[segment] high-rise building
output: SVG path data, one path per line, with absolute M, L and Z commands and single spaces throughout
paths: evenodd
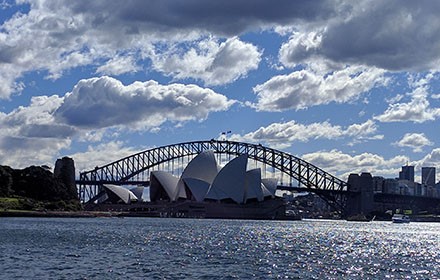
M 410 166 L 406 165 L 408 166 L 402 166 L 402 171 L 399 172 L 399 180 L 408 180 L 412 182 L 414 182 L 414 166 Z
M 436 171 L 435 167 L 422 167 L 422 184 L 424 184 L 428 186 L 435 186 L 436 176 Z

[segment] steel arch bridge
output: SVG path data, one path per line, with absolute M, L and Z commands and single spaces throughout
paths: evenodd
M 132 155 L 113 162 L 104 166 L 80 173 L 80 177 L 77 182 L 80 201 L 85 203 L 100 192 L 102 184 L 107 183 L 125 185 L 149 184 L 148 180 L 141 179 L 141 174 L 163 164 L 177 159 L 196 155 L 204 151 L 210 150 L 217 154 L 223 154 L 236 156 L 246 154 L 248 158 L 270 166 L 298 182 L 298 187 L 288 186 L 279 186 L 278 189 L 289 190 L 298 190 L 314 192 L 322 198 L 331 206 L 342 213 L 345 209 L 346 195 L 348 191 L 348 186 L 346 182 L 334 176 L 314 165 L 302 159 L 281 151 L 256 144 L 212 139 L 205 141 L 197 141 L 174 144 L 150 149 Z

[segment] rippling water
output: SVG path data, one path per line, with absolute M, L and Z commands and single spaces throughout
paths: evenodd
M 313 220 L 301 221 L 256 221 L 126 218 L 59 219 L 55 218 L 0 218 L 0 279 L 324 279 L 385 279 L 435 279 L 440 277 L 440 224 L 428 223 L 393 224 L 389 222 L 358 223 L 354 222 Z

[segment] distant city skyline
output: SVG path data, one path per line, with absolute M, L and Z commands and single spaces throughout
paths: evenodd
M 20 168 L 32 165 L 47 165 L 53 167 L 57 158 L 68 156 L 74 158 L 77 171 L 87 170 L 153 147 L 194 140 L 225 139 L 261 144 L 293 154 L 345 180 L 350 173 L 369 172 L 375 176 L 395 178 L 405 164 L 415 166 L 415 180 L 421 182 L 421 166 L 440 168 L 439 126 L 440 104 L 439 62 L 440 58 L 440 3 L 430 1 L 281 1 L 276 4 L 266 1 L 202 1 L 198 0 L 174 1 L 17 1 L 2 0 L 0 8 L 0 164 Z

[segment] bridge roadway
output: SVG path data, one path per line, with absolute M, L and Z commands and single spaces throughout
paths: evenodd
M 351 193 L 348 183 L 336 177 L 316 166 L 300 158 L 284 152 L 257 144 L 210 139 L 212 140 L 186 142 L 154 148 L 137 153 L 89 171 L 81 172 L 77 182 L 80 201 L 85 203 L 91 198 L 95 197 L 100 191 L 103 183 L 121 185 L 143 185 L 148 182 L 141 176 L 161 164 L 172 162 L 184 158 L 190 158 L 204 151 L 210 150 L 217 154 L 223 154 L 237 156 L 245 154 L 251 159 L 277 170 L 298 182 L 299 187 L 278 186 L 278 189 L 313 192 L 323 199 L 338 212 L 344 213 L 347 205 L 347 198 Z M 391 194 L 384 194 L 382 199 L 390 200 Z
M 212 140 L 186 142 L 154 148 L 129 156 L 95 169 L 89 171 L 81 172 L 79 180 L 77 181 L 80 200 L 85 203 L 89 199 L 97 195 L 100 190 L 99 184 L 94 184 L 102 182 L 121 184 L 133 184 L 137 182 L 145 181 L 141 175 L 159 165 L 168 162 L 188 157 L 192 157 L 204 151 L 210 150 L 217 154 L 223 154 L 237 156 L 246 154 L 250 160 L 254 160 L 281 172 L 289 178 L 293 178 L 301 186 L 312 192 L 316 192 L 320 196 L 337 210 L 342 211 L 345 206 L 345 201 L 344 196 L 340 194 L 348 190 L 348 186 L 346 182 L 336 177 L 316 166 L 290 154 L 258 144 L 254 144 L 231 141 Z
M 102 185 L 106 184 L 119 185 L 119 186 L 128 184 L 131 185 L 136 185 L 148 187 L 150 185 L 150 181 L 128 181 L 130 182 L 122 181 L 82 181 L 78 180 L 77 179 L 76 184 L 97 185 Z M 295 192 L 311 192 L 310 188 L 305 187 L 278 185 L 276 190 L 281 190 Z M 314 190 L 313 193 L 320 192 L 324 193 L 327 192 L 338 192 L 342 194 L 346 193 L 346 191 L 321 190 L 318 191 Z
M 100 185 L 109 184 L 122 186 L 120 185 L 136 185 L 148 187 L 150 185 L 150 181 L 131 181 L 127 182 L 123 181 L 83 181 L 78 180 L 77 179 L 76 184 L 95 185 Z M 302 187 L 287 186 L 283 185 L 278 185 L 276 190 L 281 190 L 295 192 L 311 192 L 310 188 Z M 321 190 L 321 192 L 338 192 L 338 191 L 328 190 Z M 341 193 L 345 193 L 347 191 L 339 191 Z
M 395 208 L 395 209 L 407 207 L 414 210 L 435 210 L 440 204 L 440 198 L 424 196 L 420 196 L 404 195 L 388 193 L 374 193 L 374 199 L 375 209 L 379 209 L 383 212 L 387 210 Z M 278 184 L 277 189 L 283 191 L 295 192 L 298 193 L 311 192 L 310 188 L 279 185 Z M 81 181 L 77 181 L 76 184 L 104 185 L 102 184 L 126 185 L 128 182 L 114 181 L 91 181 L 85 182 Z M 334 195 L 335 192 L 345 197 L 349 192 L 345 191 L 319 190 L 315 189 L 311 191 L 319 196 Z M 150 185 L 150 181 L 129 181 L 130 185 L 141 185 L 147 187 Z

